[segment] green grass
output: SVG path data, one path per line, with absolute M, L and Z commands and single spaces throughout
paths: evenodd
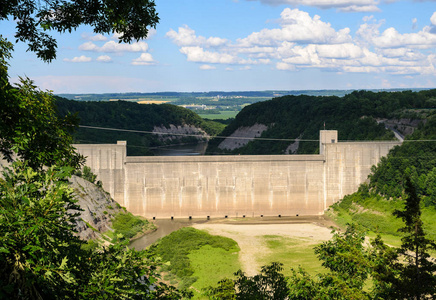
M 123 213 L 119 212 L 121 213 L 116 214 L 112 222 L 112 227 L 114 230 L 114 236 L 117 237 L 117 234 L 122 234 L 124 238 L 128 239 L 132 238 L 139 233 L 145 231 L 148 227 L 150 225 L 148 221 L 140 217 L 132 215 L 131 213 Z
M 231 276 L 233 272 L 228 270 L 223 267 L 226 259 L 233 259 L 238 256 L 233 254 L 239 252 L 239 248 L 236 242 L 229 238 L 211 235 L 205 231 L 198 230 L 191 227 L 186 227 L 173 232 L 160 240 L 155 247 L 156 254 L 160 257 L 165 264 L 162 269 L 163 272 L 168 272 L 174 275 L 179 283 L 179 288 L 187 288 L 195 283 L 195 287 L 202 287 L 206 278 L 202 275 L 196 275 L 196 272 L 204 273 L 207 265 L 211 266 L 215 265 L 217 269 L 213 272 L 223 269 L 219 272 L 225 276 Z M 214 276 L 218 274 L 208 274 L 206 277 Z M 239 263 L 234 267 L 239 270 Z M 200 279 L 200 283 L 196 282 Z
M 270 253 L 263 255 L 258 258 L 258 263 L 263 266 L 273 262 L 278 262 L 283 263 L 284 268 L 283 273 L 285 276 L 289 276 L 291 268 L 295 269 L 299 266 L 303 267 L 309 274 L 314 275 L 325 271 L 314 252 L 313 248 L 319 244 L 308 238 L 288 238 L 280 236 L 266 235 L 263 237 L 265 245 L 270 249 Z
M 216 114 L 198 113 L 198 114 L 201 118 L 205 118 L 213 120 L 216 119 L 224 119 L 235 118 L 239 111 L 220 111 L 220 114 Z
M 221 280 L 225 278 L 231 278 L 235 272 L 241 268 L 238 259 L 239 248 L 236 247 L 228 251 L 221 248 L 215 248 L 209 245 L 206 245 L 197 250 L 192 251 L 188 256 L 192 267 L 195 270 L 192 276 L 198 278 L 196 282 L 193 285 L 193 291 L 195 291 L 195 299 L 202 299 L 200 291 L 209 286 L 214 286 Z
M 384 242 L 395 247 L 401 246 L 401 233 L 398 232 L 398 229 L 404 226 L 403 221 L 392 215 L 395 210 L 403 210 L 404 204 L 402 200 L 387 200 L 380 196 L 372 195 L 363 195 L 358 192 L 352 195 L 347 196 L 340 202 L 332 206 L 327 213 L 341 228 L 345 228 L 347 223 L 354 223 L 360 225 L 363 229 L 367 231 L 367 236 L 372 239 L 380 234 Z M 436 209 L 432 207 L 422 207 L 422 219 L 427 236 L 431 239 L 436 240 Z

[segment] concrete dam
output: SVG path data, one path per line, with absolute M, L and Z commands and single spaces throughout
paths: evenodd
M 126 156 L 126 142 L 120 141 L 116 144 L 80 144 L 74 145 L 80 154 L 86 156 L 86 163 L 103 183 L 104 187 L 118 203 L 134 214 L 149 218 L 212 217 L 232 217 L 316 215 L 323 214 L 328 207 L 348 194 L 354 193 L 367 178 L 372 167 L 396 145 L 401 145 L 398 141 L 364 142 L 338 142 L 336 130 L 322 130 L 320 134 L 320 155 L 249 155 L 227 156 L 167 156 L 135 157 Z

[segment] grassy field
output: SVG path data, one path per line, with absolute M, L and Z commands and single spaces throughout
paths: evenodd
M 193 276 L 199 278 L 193 285 L 193 291 L 195 291 L 195 299 L 204 299 L 201 295 L 201 290 L 206 287 L 216 285 L 221 280 L 227 277 L 232 277 L 235 272 L 240 269 L 240 266 L 238 258 L 238 253 L 239 249 L 236 248 L 232 250 L 228 251 L 221 248 L 216 248 L 206 245 L 199 249 L 191 252 L 188 256 L 192 266 L 195 271 Z
M 145 99 L 141 100 L 143 99 L 139 100 L 138 99 L 137 103 L 142 104 L 160 104 L 169 103 L 170 101 L 161 100 L 147 99 Z
M 129 98 L 123 98 L 121 99 L 117 98 L 101 99 L 101 101 L 118 101 L 120 100 L 125 101 L 136 102 L 140 104 L 155 104 L 170 103 L 179 100 L 179 98 L 177 97 L 152 97 L 140 98 L 133 97 Z
M 404 223 L 393 215 L 394 210 L 403 210 L 404 204 L 402 200 L 387 200 L 379 196 L 361 197 L 358 193 L 344 198 L 341 202 L 331 207 L 327 213 L 340 227 L 345 228 L 347 223 L 355 223 L 361 226 L 366 231 L 369 238 L 374 238 L 379 234 L 386 243 L 392 246 L 399 247 L 401 244 L 401 235 L 397 230 L 405 225 Z M 422 207 L 422 220 L 424 224 L 424 228 L 427 234 L 430 239 L 436 240 L 436 219 L 434 218 L 436 211 L 435 207 Z
M 262 244 L 268 250 L 266 251 L 259 249 L 259 253 L 256 253 L 256 260 L 258 265 L 265 265 L 274 261 L 283 263 L 284 267 L 283 273 L 287 276 L 291 274 L 291 268 L 303 267 L 307 272 L 313 275 L 323 272 L 324 269 L 314 253 L 313 248 L 319 244 L 308 238 L 290 238 L 277 235 L 266 235 L 260 237 Z M 215 286 L 222 278 L 233 278 L 233 274 L 241 268 L 240 259 L 242 255 L 236 247 L 229 251 L 219 248 L 215 248 L 209 245 L 206 245 L 197 250 L 191 251 L 189 255 L 190 265 L 195 271 L 192 276 L 198 278 L 192 285 L 192 289 L 195 295 L 193 299 L 208 299 L 203 297 L 201 291 L 208 286 Z
M 235 116 L 240 112 L 236 111 L 220 111 L 220 114 L 208 114 L 198 113 L 199 116 L 203 118 L 212 119 L 223 119 L 223 120 L 231 118 L 235 118 Z
M 325 270 L 316 256 L 313 249 L 313 248 L 319 244 L 314 242 L 311 238 L 288 238 L 276 235 L 265 235 L 263 238 L 266 245 L 270 252 L 266 255 L 259 257 L 258 261 L 260 265 L 266 265 L 272 262 L 278 262 L 282 263 L 284 268 L 283 273 L 287 276 L 291 275 L 291 268 L 297 269 L 299 265 L 309 273 L 309 274 L 314 275 L 321 273 Z
M 294 224 L 299 226 L 283 231 L 278 229 L 279 224 L 274 226 L 274 233 L 269 234 L 261 227 L 257 227 L 252 233 L 238 229 L 246 225 L 240 225 L 230 228 L 225 224 L 202 224 L 195 226 L 201 228 L 209 225 L 211 229 L 207 230 L 211 235 L 202 230 L 185 229 L 173 236 L 163 248 L 168 250 L 170 244 L 181 248 L 179 253 L 186 253 L 190 267 L 193 271 L 188 278 L 196 278 L 190 283 L 186 282 L 185 286 L 191 286 L 191 290 L 194 291 L 194 299 L 207 299 L 202 294 L 202 289 L 211 286 L 216 286 L 219 281 L 224 278 L 233 278 L 233 274 L 239 269 L 246 271 L 247 257 L 249 262 L 248 266 L 263 266 L 273 262 L 279 262 L 283 264 L 283 272 L 285 276 L 291 275 L 291 268 L 296 269 L 300 266 L 312 276 L 327 271 L 323 267 L 314 252 L 314 247 L 323 242 L 317 234 L 327 239 L 327 227 L 316 227 L 307 235 L 307 229 L 300 229 L 304 224 Z M 345 228 L 348 223 L 357 223 L 362 229 L 367 231 L 368 239 L 374 239 L 379 233 L 385 243 L 398 248 L 401 244 L 401 236 L 397 230 L 403 226 L 402 221 L 391 215 L 394 210 L 403 208 L 403 202 L 399 200 L 386 200 L 380 197 L 362 197 L 358 195 L 346 196 L 343 201 L 333 206 L 327 213 L 341 228 Z M 436 210 L 432 207 L 423 207 L 422 217 L 428 237 L 436 239 L 436 221 L 434 217 Z M 175 275 L 167 275 L 166 279 L 176 285 L 182 283 L 184 279 Z M 297 229 L 303 230 L 305 235 L 297 235 Z M 174 267 L 178 262 L 173 259 L 171 263 Z M 171 252 L 178 251 L 171 246 Z M 218 235 L 227 237 L 218 239 Z M 259 235 L 259 230 L 266 233 Z M 239 243 L 239 247 L 235 244 L 235 240 Z M 218 230 L 218 225 L 224 226 Z M 246 247 L 251 245 L 252 249 Z
M 225 237 L 211 235 L 204 231 L 198 230 L 191 227 L 184 227 L 163 238 L 157 243 L 156 252 L 165 264 L 160 270 L 165 273 L 164 279 L 171 284 L 176 285 L 180 288 L 188 288 L 192 286 L 197 299 L 201 298 L 201 289 L 212 284 L 216 284 L 220 279 L 230 276 L 240 268 L 238 261 L 238 256 L 239 248 L 235 241 Z

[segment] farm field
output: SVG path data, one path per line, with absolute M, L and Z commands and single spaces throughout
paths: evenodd
M 205 119 L 220 119 L 224 120 L 232 118 L 236 118 L 234 117 L 240 112 L 236 111 L 220 111 L 220 114 L 216 114 L 198 113 L 199 116 Z

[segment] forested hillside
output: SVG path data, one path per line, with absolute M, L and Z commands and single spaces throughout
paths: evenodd
M 393 222 L 391 213 L 399 206 L 404 195 L 405 185 L 408 179 L 412 182 L 424 208 L 423 214 L 426 221 L 425 225 L 431 237 L 435 239 L 436 223 L 434 217 L 436 210 L 436 111 L 428 114 L 425 121 L 415 132 L 407 137 L 403 144 L 392 149 L 388 156 L 381 159 L 380 163 L 372 169 L 368 182 L 360 187 L 359 191 L 352 195 L 345 197 L 334 209 L 340 217 L 360 224 L 370 230 L 395 235 L 401 235 L 397 231 L 399 226 Z
M 117 131 L 111 131 L 83 128 L 79 128 L 74 135 L 74 143 L 115 143 L 119 140 L 126 140 L 128 155 L 152 155 L 148 148 L 171 144 L 195 142 L 213 135 L 223 129 L 224 125 L 210 121 L 206 121 L 190 110 L 180 107 L 168 104 L 141 104 L 124 101 L 98 102 L 75 101 L 57 97 L 56 103 L 60 117 L 70 113 L 77 113 L 80 125 L 92 126 L 118 129 L 154 132 L 168 131 L 170 127 L 175 134 L 183 134 L 200 135 L 203 137 L 195 137 L 163 135 Z
M 239 129 L 252 127 L 257 124 L 265 125 L 268 129 L 258 134 L 263 138 L 315 140 L 314 142 L 301 142 L 296 153 L 309 154 L 317 153 L 319 131 L 324 128 L 338 130 L 340 140 L 385 140 L 394 139 L 392 132 L 386 129 L 384 122 L 388 121 L 392 128 L 392 120 L 416 120 L 415 125 L 428 117 L 436 103 L 436 89 L 417 92 L 408 91 L 396 92 L 382 92 L 376 93 L 368 91 L 355 91 L 343 97 L 320 97 L 303 95 L 299 96 L 286 96 L 263 102 L 256 103 L 246 107 L 239 113 L 233 122 L 226 127 L 220 136 L 229 136 Z M 231 150 L 219 146 L 223 139 L 214 139 L 209 144 L 208 153 L 213 154 L 217 153 L 260 154 L 283 154 L 292 142 L 288 141 L 251 141 L 247 145 Z M 401 125 L 397 129 L 401 131 Z

